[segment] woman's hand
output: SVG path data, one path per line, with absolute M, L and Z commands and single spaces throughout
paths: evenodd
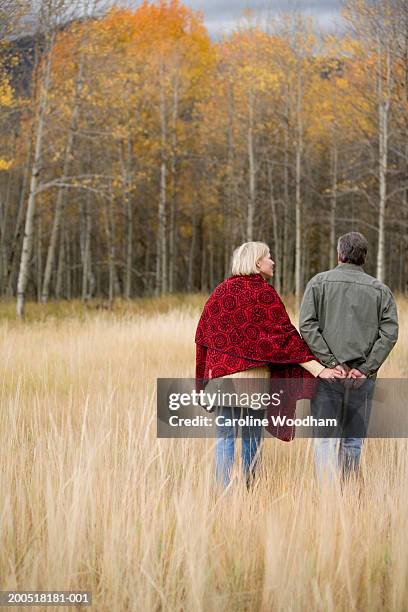
M 319 373 L 318 377 L 321 378 L 334 382 L 337 379 L 345 379 L 346 375 L 342 370 L 334 368 L 325 368 Z

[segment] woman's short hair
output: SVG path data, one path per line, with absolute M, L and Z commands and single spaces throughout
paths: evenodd
M 268 255 L 270 252 L 268 245 L 262 242 L 246 242 L 234 250 L 232 261 L 232 275 L 247 275 L 260 272 L 256 266 L 257 261 Z

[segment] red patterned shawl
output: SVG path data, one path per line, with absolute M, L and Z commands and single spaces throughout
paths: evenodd
M 270 366 L 271 378 L 305 380 L 314 379 L 312 375 L 296 364 L 314 360 L 314 356 L 291 322 L 282 301 L 274 288 L 258 274 L 234 275 L 217 286 L 206 303 L 198 325 L 195 338 L 196 346 L 196 380 L 204 380 L 224 376 L 258 366 Z M 294 416 L 297 398 L 311 396 L 310 384 L 306 391 L 303 384 L 297 384 L 296 398 L 292 393 L 290 401 L 280 408 L 280 413 L 290 417 Z M 273 427 L 267 427 L 269 432 L 283 440 L 291 440 L 294 436 L 294 429 L 290 431 L 275 431 Z

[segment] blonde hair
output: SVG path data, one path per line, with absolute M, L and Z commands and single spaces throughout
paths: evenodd
M 268 255 L 270 252 L 268 245 L 262 242 L 246 242 L 234 250 L 232 261 L 232 275 L 247 275 L 260 272 L 259 271 L 256 266 L 257 261 Z

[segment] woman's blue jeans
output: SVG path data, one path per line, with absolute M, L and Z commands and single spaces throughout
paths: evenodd
M 217 436 L 215 455 L 215 473 L 217 482 L 223 486 L 227 486 L 229 483 L 234 462 L 235 450 L 235 443 L 238 433 L 239 424 L 217 424 L 216 430 Z M 249 485 L 253 477 L 258 461 L 263 429 L 262 425 L 253 425 L 249 424 L 241 427 L 242 437 L 242 449 L 241 454 L 242 468 L 246 481 L 247 485 Z M 225 419 L 253 417 L 259 420 L 264 418 L 264 410 L 255 410 L 247 408 L 243 408 L 221 407 L 216 410 L 216 415 L 224 417 Z

